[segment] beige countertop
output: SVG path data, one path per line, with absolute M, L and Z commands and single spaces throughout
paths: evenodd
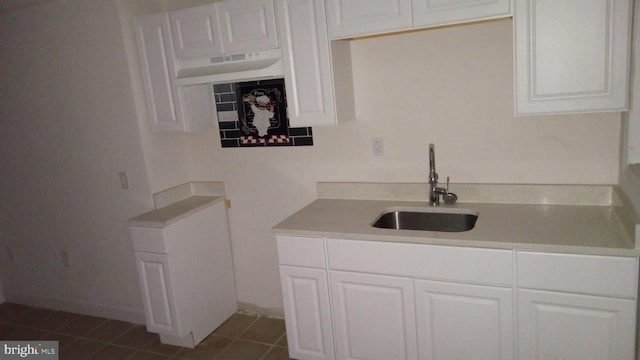
M 129 226 L 140 227 L 152 227 L 163 228 L 176 221 L 203 208 L 224 200 L 224 196 L 194 195 L 162 207 L 143 214 L 129 220 Z
M 545 203 L 531 204 L 476 202 L 459 202 L 454 207 L 473 209 L 479 212 L 477 223 L 472 230 L 464 232 L 439 232 L 385 229 L 375 228 L 370 225 L 384 209 L 392 207 L 424 207 L 428 205 L 423 201 L 389 200 L 365 200 L 359 195 L 357 199 L 318 199 L 275 226 L 272 231 L 277 234 L 335 237 L 335 238 L 477 247 L 602 255 L 640 256 L 640 249 L 635 248 L 635 242 L 618 215 L 623 208 L 618 204 L 554 204 L 546 196 Z M 580 194 L 584 199 L 584 190 Z

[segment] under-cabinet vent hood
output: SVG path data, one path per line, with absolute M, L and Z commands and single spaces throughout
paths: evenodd
M 248 81 L 279 77 L 283 77 L 283 69 L 280 49 L 273 49 L 263 51 L 198 59 L 178 61 L 177 65 L 178 69 L 177 85 L 190 85 L 208 83 L 222 83 Z

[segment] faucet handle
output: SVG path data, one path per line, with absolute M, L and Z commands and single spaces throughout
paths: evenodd
M 448 205 L 453 205 L 457 200 L 457 195 L 453 193 L 449 192 L 449 182 L 450 178 L 448 176 L 447 178 L 447 182 L 445 195 L 444 193 L 443 197 L 443 201 Z

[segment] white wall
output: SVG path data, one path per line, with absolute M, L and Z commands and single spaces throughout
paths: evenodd
M 479 24 L 352 41 L 357 119 L 334 127 L 314 128 L 314 146 L 293 148 L 260 148 L 221 149 L 216 131 L 191 139 L 190 145 L 222 154 L 224 177 L 228 195 L 231 200 L 230 219 L 239 296 L 240 301 L 262 307 L 269 311 L 282 307 L 278 284 L 276 247 L 270 228 L 315 198 L 315 184 L 319 181 L 373 181 L 426 182 L 428 163 L 427 147 L 430 142 L 435 143 L 438 172 L 443 180 L 450 175 L 453 182 L 516 183 L 617 184 L 621 117 L 619 113 L 536 117 L 513 117 L 512 21 L 505 20 Z M 381 159 L 371 156 L 371 137 L 384 137 L 385 154 Z M 194 157 L 191 161 L 205 176 L 207 167 L 218 167 Z
M 152 205 L 128 71 L 118 11 L 114 1 L 94 0 L 62 0 L 43 6 L 0 15 L 0 175 L 0 257 L 4 290 L 8 300 L 99 315 L 143 321 L 134 257 L 126 223 L 127 219 L 148 210 Z M 120 190 L 118 171 L 128 171 L 132 189 Z M 70 268 L 62 266 L 60 250 L 68 251 Z M 8 261 L 7 248 L 14 252 L 15 262 Z

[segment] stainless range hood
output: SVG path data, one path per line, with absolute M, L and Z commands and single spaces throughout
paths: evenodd
M 223 83 L 249 81 L 273 78 L 280 78 L 284 76 L 281 55 L 281 51 L 279 48 L 262 51 L 190 60 L 180 61 L 176 64 L 178 68 L 177 75 L 177 84 L 180 86 L 210 83 Z

